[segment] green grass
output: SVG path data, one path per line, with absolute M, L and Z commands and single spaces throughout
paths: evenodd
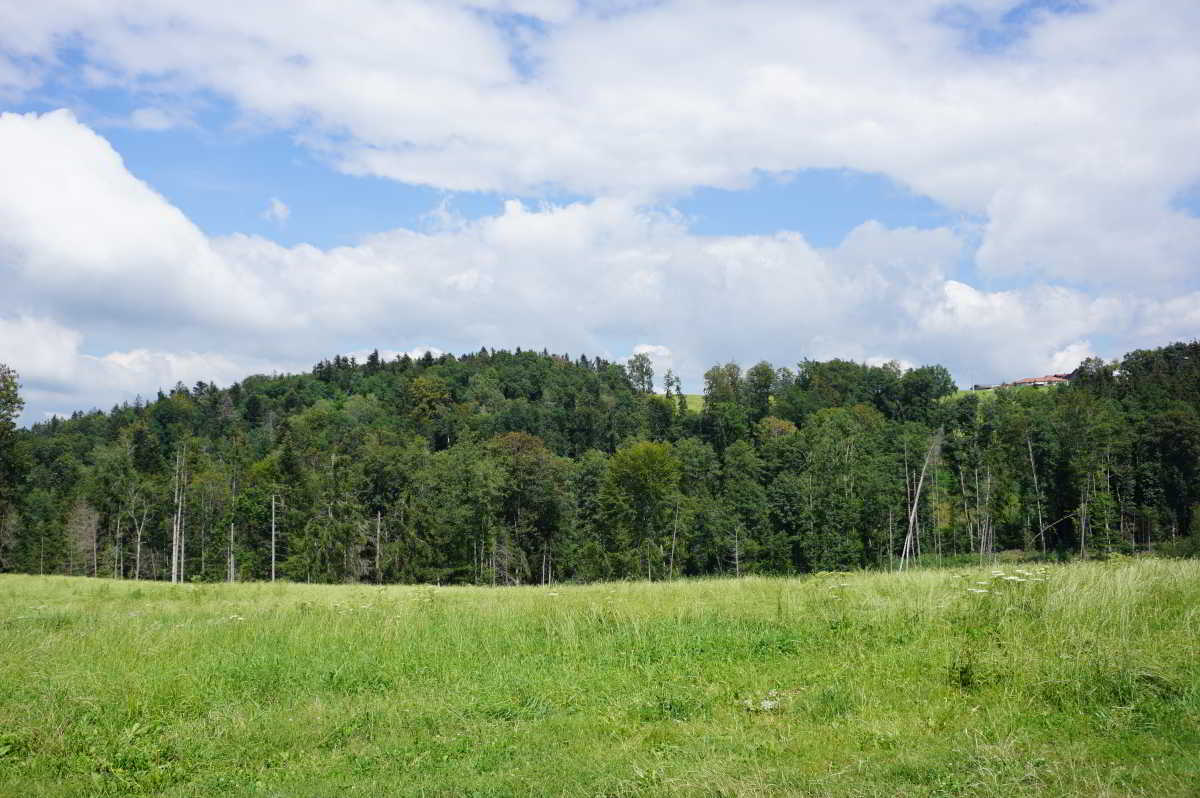
M 960 389 L 953 393 L 942 398 L 943 402 L 948 401 L 970 395 L 978 396 L 982 400 L 995 399 L 998 390 L 1013 391 L 1025 391 L 1056 390 L 1062 386 L 1062 384 L 1053 384 L 1055 385 L 1043 386 L 1022 385 L 1020 386 L 1005 386 L 998 388 L 991 388 L 979 390 L 975 390 L 968 388 Z
M 705 403 L 704 395 L 700 394 L 684 394 L 688 410 L 697 413 L 702 413 L 704 409 Z
M 771 579 L 504 589 L 277 585 L 170 585 L 52 577 L 0 576 L 0 796 L 363 796 L 563 795 L 596 796 L 831 796 L 1196 795 L 1200 762 L 1200 562 L 1145 559 L 1045 567 L 1017 582 L 972 569 Z

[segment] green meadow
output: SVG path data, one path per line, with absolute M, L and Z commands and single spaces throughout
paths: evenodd
M 508 588 L 155 583 L 9 575 L 0 577 L 0 792 L 4 796 L 527 796 L 961 796 L 1186 796 L 1200 792 L 1200 563 L 1145 558 L 1079 564 L 819 575 L 807 577 Z

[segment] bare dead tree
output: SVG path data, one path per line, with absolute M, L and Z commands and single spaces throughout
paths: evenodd
M 933 437 L 925 456 L 915 490 L 911 494 L 907 533 L 902 546 L 899 570 L 903 571 L 917 552 L 917 535 L 918 531 L 917 520 L 921 492 L 923 487 L 927 470 L 942 442 L 942 433 L 940 429 Z
M 1026 437 L 1027 448 L 1035 496 L 1036 507 L 1038 518 L 1038 526 L 1042 531 L 1039 535 L 1043 554 L 1047 553 L 1044 534 L 1044 522 L 1042 506 L 1043 502 L 1040 490 L 1036 464 L 1032 447 L 1031 436 L 1027 430 Z
M 985 469 L 985 478 L 982 494 L 978 486 L 978 466 L 976 470 L 976 501 L 978 517 L 980 546 L 980 563 L 994 553 L 994 528 L 990 510 L 990 500 L 992 480 L 992 474 L 990 464 Z
M 99 513 L 85 501 L 79 500 L 73 506 L 67 522 L 70 544 L 68 552 L 69 556 L 69 567 L 71 572 L 75 573 L 75 554 L 80 557 L 80 572 L 86 575 L 86 561 L 90 550 L 95 563 L 95 551 L 97 531 L 99 520 Z
M 135 553 L 135 571 L 134 576 L 135 580 L 140 580 L 141 566 L 141 556 L 143 533 L 147 519 L 149 510 L 149 504 L 143 497 L 142 512 L 140 519 L 135 519 L 136 538 Z
M 177 453 L 173 475 L 173 489 L 174 511 L 172 525 L 171 576 L 171 583 L 178 583 L 182 577 L 180 565 L 183 507 L 183 454 L 181 449 Z
M 276 538 L 277 534 L 276 521 L 276 496 L 272 492 L 271 501 L 271 580 L 273 583 L 276 579 Z
M 381 511 L 377 509 L 376 525 L 375 532 L 375 540 L 374 563 L 377 584 L 382 582 L 381 559 L 382 528 L 381 517 Z
M 673 524 L 671 547 L 669 565 L 669 578 L 674 579 L 675 575 L 674 567 L 679 517 L 679 499 L 677 495 Z

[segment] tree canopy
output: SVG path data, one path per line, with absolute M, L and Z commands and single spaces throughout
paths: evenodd
M 1003 548 L 1064 555 L 1194 546 L 1200 521 L 1200 343 L 1133 352 L 1117 363 L 1084 362 L 1069 386 L 958 393 L 945 367 L 802 360 L 792 369 L 763 361 L 744 370 L 736 363 L 717 364 L 704 375 L 704 403 L 689 402 L 672 372 L 657 395 L 650 358 L 638 355 L 627 365 L 590 357 L 486 349 L 462 355 L 323 360 L 307 374 L 252 376 L 223 389 L 205 381 L 159 393 L 154 400 L 16 427 L 21 401 L 16 373 L 0 365 L 0 568 L 7 570 L 198 580 L 284 578 L 309 581 L 516 583 L 759 572 L 781 573 L 893 566 L 904 556 L 985 555 Z

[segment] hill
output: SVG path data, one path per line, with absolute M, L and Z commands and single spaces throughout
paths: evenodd
M 622 364 L 545 352 L 484 350 L 459 356 L 321 361 L 307 375 L 254 375 L 224 389 L 202 381 L 143 401 L 0 434 L 0 570 L 200 581 L 284 578 L 313 582 L 513 584 L 894 567 L 900 559 L 957 557 L 1017 548 L 1042 558 L 1197 548 L 1200 514 L 1200 343 L 1129 354 L 1120 364 L 1085 363 L 1070 386 L 957 397 L 945 368 L 802 361 L 795 367 L 717 365 L 705 372 L 703 396 L 685 394 L 669 372 L 658 395 L 648 357 Z

